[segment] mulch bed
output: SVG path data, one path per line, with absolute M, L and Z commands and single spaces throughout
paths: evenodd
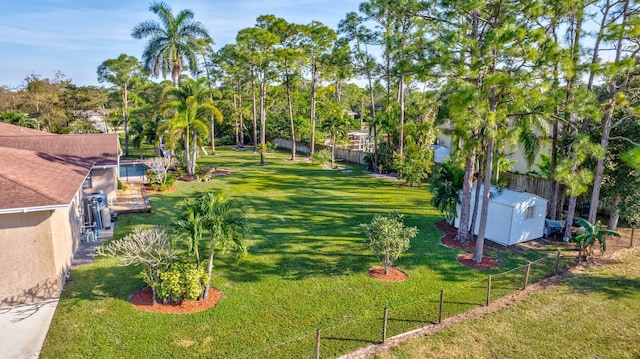
M 163 191 L 157 191 L 153 189 L 152 188 L 151 186 L 144 184 L 145 193 L 155 194 L 162 193 L 170 193 L 176 190 L 176 185 L 174 185 L 170 187 Z
M 195 301 L 189 300 L 185 300 L 181 302 L 171 302 L 167 304 L 163 304 L 157 301 L 156 306 L 152 305 L 153 292 L 151 287 L 146 287 L 133 294 L 130 301 L 137 309 L 153 312 L 177 314 L 184 314 L 197 312 L 205 310 L 215 306 L 222 296 L 222 293 L 214 288 L 210 288 L 208 296 L 206 300 Z
M 475 251 L 475 246 L 476 244 L 475 239 L 469 243 L 464 244 L 461 242 L 454 239 L 457 233 L 457 229 L 449 224 L 445 221 L 441 221 L 436 224 L 437 228 L 445 233 L 440 241 L 445 247 L 461 249 L 467 251 Z M 465 253 L 458 256 L 458 262 L 470 268 L 480 270 L 484 270 L 497 268 L 499 264 L 497 259 L 489 256 L 483 255 L 482 263 L 477 263 L 472 260 L 473 256 L 473 253 Z M 502 249 L 491 245 L 489 242 L 485 242 L 484 246 L 484 250 L 491 249 L 495 250 L 498 249 Z
M 384 273 L 384 266 L 375 266 L 370 268 L 368 272 L 370 276 L 383 281 L 390 282 L 398 282 L 406 280 L 408 277 L 408 275 L 400 269 L 393 267 L 390 268 L 387 274 Z
M 458 262 L 470 268 L 478 270 L 483 270 L 494 269 L 499 266 L 498 260 L 495 258 L 483 254 L 481 263 L 477 263 L 473 261 L 474 253 L 465 253 L 460 255 L 456 258 Z

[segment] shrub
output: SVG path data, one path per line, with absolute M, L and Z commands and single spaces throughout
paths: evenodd
M 231 145 L 235 145 L 235 137 L 232 135 L 225 135 L 215 139 L 216 146 L 217 145 L 222 146 Z
M 387 173 L 391 170 L 392 166 L 392 155 L 393 151 L 391 147 L 385 142 L 379 143 L 375 152 L 366 155 L 363 160 L 364 161 L 368 171 L 380 173 Z
M 203 268 L 198 268 L 194 263 L 173 262 L 167 270 L 159 270 L 156 276 L 157 280 L 156 287 L 156 294 L 159 300 L 166 304 L 169 301 L 179 302 L 185 300 L 196 300 L 202 295 L 203 289 L 207 281 L 207 276 Z
M 312 154 L 311 157 L 312 162 L 321 165 L 326 165 L 330 163 L 331 161 L 331 152 L 327 149 L 322 149 L 324 150 L 317 151 Z
M 399 153 L 395 153 L 393 157 L 396 171 L 399 173 L 401 178 L 409 185 L 418 185 L 428 178 L 431 172 L 431 167 L 433 164 L 433 151 L 429 148 L 421 148 L 415 145 L 406 146 L 406 150 L 403 157 Z
M 118 177 L 117 182 L 117 189 L 122 190 L 126 190 L 128 188 Z

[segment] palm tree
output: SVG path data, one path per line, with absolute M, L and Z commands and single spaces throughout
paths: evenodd
M 180 201 L 175 205 L 179 209 L 177 218 L 173 223 L 177 237 L 188 240 L 188 251 L 193 254 L 196 260 L 196 265 L 198 268 L 200 263 L 199 250 L 199 244 L 203 234 L 203 219 L 200 212 L 198 210 L 195 199 L 191 198 Z
M 159 17 L 160 22 L 150 20 L 140 23 L 134 27 L 131 34 L 134 39 L 150 38 L 144 50 L 142 57 L 144 67 L 150 71 L 156 76 L 161 72 L 164 78 L 170 72 L 174 86 L 178 87 L 181 73 L 183 69 L 190 69 L 193 75 L 196 76 L 198 66 L 197 53 L 200 48 L 198 39 L 210 39 L 208 32 L 200 22 L 194 21 L 194 12 L 188 9 L 181 10 L 175 17 L 170 7 L 164 1 L 154 1 L 148 9 Z
M 348 121 L 347 116 L 344 112 L 340 111 L 339 113 L 331 116 L 326 119 L 322 124 L 322 129 L 324 133 L 329 135 L 331 139 L 332 154 L 331 157 L 331 167 L 334 168 L 335 166 L 335 153 L 336 141 L 342 139 L 347 135 L 348 129 Z
M 208 281 L 202 298 L 206 300 L 210 286 L 210 280 L 212 273 L 215 250 L 216 245 L 220 245 L 223 251 L 229 248 L 237 249 L 241 255 L 246 254 L 247 249 L 244 240 L 244 236 L 248 229 L 248 225 L 245 214 L 240 201 L 233 199 L 225 200 L 222 192 L 214 193 L 206 193 L 200 196 L 197 200 L 198 209 L 203 219 L 203 226 L 210 232 L 209 251 L 209 258 L 207 267 Z
M 167 105 L 177 110 L 176 115 L 168 122 L 168 129 L 171 134 L 184 136 L 184 141 L 186 168 L 188 174 L 193 175 L 195 171 L 196 158 L 197 154 L 197 136 L 206 137 L 209 132 L 208 124 L 205 119 L 209 114 L 222 120 L 222 114 L 220 110 L 213 105 L 210 94 L 211 90 L 204 86 L 205 78 L 201 78 L 197 80 L 187 78 L 179 87 L 168 89 L 167 94 L 171 99 Z

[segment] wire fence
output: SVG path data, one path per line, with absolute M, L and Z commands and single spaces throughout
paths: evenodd
M 375 343 L 383 343 L 388 338 L 433 324 L 436 324 L 447 318 L 455 316 L 481 306 L 487 306 L 493 301 L 522 289 L 545 278 L 556 274 L 575 261 L 575 256 L 558 252 L 554 255 L 530 262 L 526 265 L 499 274 L 489 275 L 485 278 L 454 289 L 444 290 L 413 302 L 386 308 L 376 312 L 367 312 L 348 318 L 333 326 L 321 328 L 271 344 L 233 354 L 229 353 L 228 358 L 262 358 L 266 357 L 289 358 L 334 358 Z

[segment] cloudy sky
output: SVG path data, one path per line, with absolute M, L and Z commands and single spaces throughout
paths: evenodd
M 77 85 L 99 85 L 95 70 L 104 60 L 116 58 L 123 53 L 140 58 L 147 40 L 136 40 L 131 37 L 131 30 L 137 24 L 146 20 L 157 20 L 157 16 L 149 11 L 150 0 L 18 0 L 1 2 L 0 8 L 0 86 L 17 87 L 24 85 L 24 79 L 33 73 L 42 78 L 53 78 L 58 70 Z M 175 13 L 183 9 L 191 9 L 195 14 L 195 20 L 202 22 L 215 41 L 215 49 L 234 42 L 236 34 L 241 29 L 254 26 L 256 18 L 261 15 L 272 14 L 291 22 L 304 24 L 317 20 L 334 29 L 347 12 L 356 11 L 361 0 L 262 0 L 165 0 Z

